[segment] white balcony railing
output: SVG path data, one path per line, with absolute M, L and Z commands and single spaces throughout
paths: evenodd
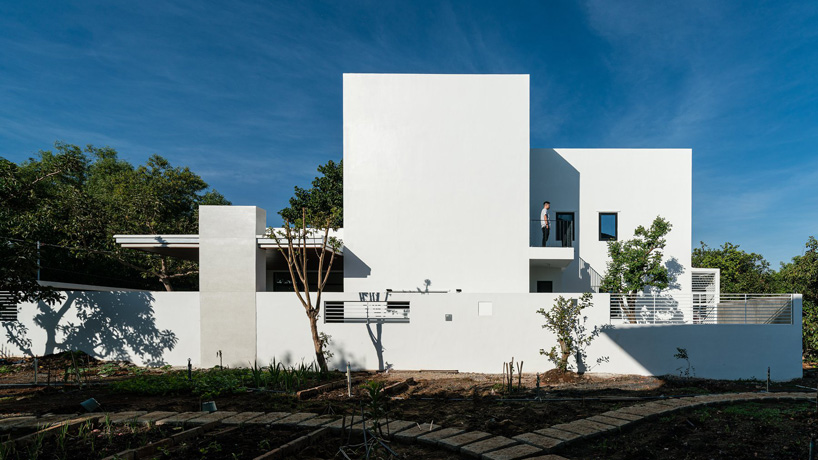
M 793 324 L 792 294 L 731 294 L 709 293 L 674 293 L 672 294 L 644 295 L 611 294 L 610 313 L 610 324 Z

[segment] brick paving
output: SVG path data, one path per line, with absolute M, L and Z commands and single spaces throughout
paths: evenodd
M 444 428 L 437 425 L 423 424 L 400 420 L 390 421 L 388 437 L 405 443 L 418 442 L 438 448 L 443 448 L 459 452 L 463 456 L 488 460 L 568 460 L 552 452 L 569 443 L 618 430 L 622 427 L 664 414 L 701 406 L 759 400 L 815 400 L 815 395 L 808 393 L 735 393 L 728 394 L 659 399 L 614 410 L 566 423 L 555 425 L 509 438 L 480 431 L 468 431 L 455 427 Z M 64 415 L 36 417 L 29 415 L 14 415 L 0 419 L 0 432 L 25 428 L 40 430 L 56 424 L 76 422 L 87 419 L 108 417 L 111 423 L 154 423 L 158 425 L 265 425 L 319 427 L 338 430 L 343 422 L 336 416 L 320 416 L 311 413 L 261 412 L 236 412 L 226 411 L 206 412 L 128 411 L 108 414 Z

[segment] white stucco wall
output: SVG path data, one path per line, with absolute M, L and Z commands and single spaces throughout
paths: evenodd
M 335 354 L 330 366 L 342 368 L 347 360 L 357 369 L 454 369 L 465 372 L 499 373 L 505 360 L 525 361 L 525 372 L 543 372 L 553 367 L 538 350 L 555 344 L 554 337 L 541 327 L 542 317 L 534 311 L 553 305 L 556 294 L 416 294 L 390 295 L 389 300 L 411 301 L 411 323 L 371 325 L 351 323 L 319 324 L 319 330 L 332 335 L 331 351 Z M 52 307 L 28 303 L 20 306 L 19 316 L 22 329 L 6 321 L 0 346 L 6 354 L 16 356 L 80 349 L 102 359 L 126 359 L 138 364 L 185 366 L 189 357 L 195 367 L 203 365 L 197 358 L 208 337 L 200 336 L 198 292 L 67 292 L 65 303 Z M 793 307 L 794 325 L 619 325 L 605 329 L 587 351 L 591 366 L 598 357 L 607 356 L 609 361 L 589 370 L 593 372 L 651 375 L 676 374 L 683 363 L 673 357 L 677 347 L 686 348 L 697 376 L 711 378 L 764 378 L 768 365 L 775 380 L 801 378 L 801 296 L 796 296 Z M 257 350 L 259 364 L 268 364 L 273 358 L 288 363 L 313 362 L 314 356 L 306 314 L 293 293 L 259 292 L 257 296 L 257 330 L 242 333 L 258 337 Z M 608 323 L 608 294 L 596 294 L 593 308 L 587 311 L 589 329 Z M 477 316 L 477 303 L 492 302 L 492 316 Z M 326 300 L 348 300 L 350 296 L 343 293 L 327 293 Z M 236 349 L 224 348 L 225 357 L 234 356 Z M 445 314 L 452 314 L 452 321 L 445 321 Z M 382 344 L 380 356 L 374 343 Z
M 430 290 L 517 292 L 528 291 L 528 233 L 529 77 L 525 75 L 446 75 L 344 74 L 344 173 L 345 289 L 346 293 L 425 289 L 425 279 L 431 281 Z
M 538 350 L 556 345 L 553 335 L 541 328 L 543 318 L 535 313 L 538 308 L 551 308 L 557 294 L 463 294 L 414 294 L 390 295 L 389 300 L 411 300 L 411 322 L 407 324 L 385 324 L 381 326 L 356 323 L 320 324 L 318 329 L 332 336 L 331 350 L 335 355 L 329 364 L 342 369 L 348 360 L 355 369 L 376 369 L 392 366 L 396 369 L 441 369 L 471 372 L 500 373 L 503 363 L 512 357 L 525 362 L 524 372 L 543 372 L 553 367 Z M 677 374 L 682 363 L 673 357 L 677 347 L 687 348 L 697 376 L 712 378 L 763 378 L 769 365 L 776 381 L 801 377 L 801 301 L 799 296 L 794 303 L 795 325 L 620 325 L 604 330 L 588 350 L 589 362 L 593 365 L 598 357 L 608 356 L 609 361 L 592 368 L 590 372 L 650 375 Z M 265 364 L 275 359 L 287 363 L 313 362 L 314 356 L 307 318 L 293 293 L 258 293 L 258 355 L 260 363 Z M 596 294 L 593 309 L 587 311 L 589 328 L 607 325 L 609 295 Z M 477 304 L 482 301 L 493 302 L 493 316 L 477 316 Z M 350 296 L 342 293 L 325 294 L 327 300 L 348 300 Z M 383 350 L 379 357 L 375 343 L 380 343 Z M 452 314 L 452 321 L 445 321 L 445 314 Z
M 640 225 L 648 227 L 659 214 L 672 224 L 664 253 L 666 263 L 674 258 L 683 271 L 676 279 L 682 291 L 690 291 L 690 273 L 692 226 L 692 151 L 688 149 L 531 149 L 531 181 L 529 214 L 533 220 L 538 218 L 544 200 L 551 201 L 552 218 L 558 212 L 575 212 L 577 255 L 600 274 L 604 275 L 608 259 L 606 241 L 599 241 L 599 212 L 618 212 L 618 240 L 633 239 L 633 230 Z M 536 277 L 555 280 L 555 291 L 558 285 L 563 292 L 582 292 L 590 289 L 588 273 L 578 259 L 558 274 L 553 270 L 546 271 L 532 267 L 531 287 L 536 285 Z M 535 229 L 530 231 L 529 241 L 536 244 L 540 237 Z M 551 244 L 556 244 L 552 230 Z
M 200 366 L 199 292 L 171 292 L 119 291 L 108 292 L 64 291 L 65 300 L 55 306 L 33 303 L 20 304 L 18 316 L 21 323 L 3 322 L 3 335 L 0 342 L 5 353 L 13 356 L 30 355 L 40 356 L 44 354 L 72 350 L 80 350 L 102 359 L 124 359 L 139 365 L 165 365 L 185 366 L 189 357 L 195 366 Z
M 223 365 L 242 366 L 255 361 L 256 341 L 256 292 L 265 290 L 266 279 L 265 256 L 264 250 L 258 248 L 257 235 L 263 235 L 266 228 L 266 211 L 253 206 L 199 206 L 199 244 L 200 322 L 202 342 L 200 360 L 203 366 L 209 367 L 220 363 L 217 352 L 221 351 Z

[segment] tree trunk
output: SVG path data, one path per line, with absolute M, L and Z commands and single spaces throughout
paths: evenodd
M 173 289 L 169 279 L 164 277 L 160 277 L 160 280 L 166 290 L 166 291 L 170 292 L 174 290 Z
M 568 360 L 571 355 L 571 350 L 567 349 L 568 348 L 566 342 L 561 339 L 557 341 L 559 342 L 561 352 L 560 367 L 561 372 L 566 372 L 568 368 Z
M 160 260 L 161 265 L 160 266 L 160 273 L 159 280 L 163 285 L 165 289 L 169 292 L 173 291 L 172 284 L 171 286 L 170 280 L 167 276 L 167 268 L 164 257 L 161 257 Z
M 316 356 L 316 361 L 322 373 L 323 372 L 328 372 L 328 367 L 324 355 L 321 342 L 318 331 L 317 324 L 317 315 L 308 315 L 313 343 Z

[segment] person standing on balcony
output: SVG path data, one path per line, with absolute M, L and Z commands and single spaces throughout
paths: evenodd
M 542 209 L 540 218 L 541 222 L 542 230 L 542 247 L 546 247 L 550 232 L 550 221 L 548 211 L 550 208 L 550 202 L 545 201 Z

